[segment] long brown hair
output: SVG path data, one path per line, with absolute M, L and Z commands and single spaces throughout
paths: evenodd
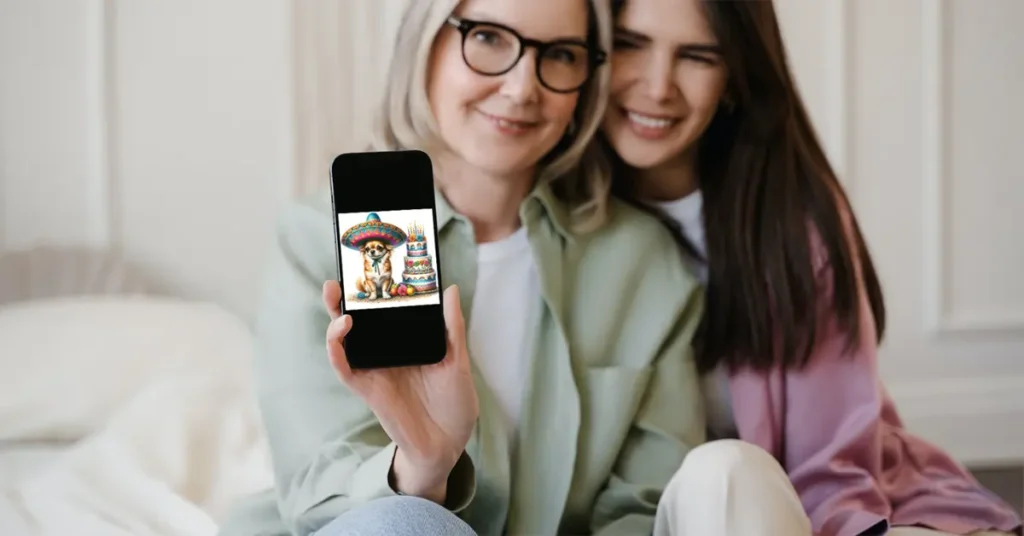
M 727 91 L 731 105 L 721 108 L 698 144 L 697 175 L 704 200 L 708 274 L 706 310 L 698 340 L 698 366 L 703 373 L 721 364 L 763 370 L 779 365 L 796 370 L 806 365 L 822 328 L 818 316 L 821 304 L 818 267 L 809 234 L 811 228 L 819 235 L 828 264 L 832 294 L 831 310 L 850 347 L 859 339 L 861 329 L 859 293 L 863 282 L 880 342 L 885 328 L 885 309 L 881 287 L 867 247 L 842 189 L 815 132 L 789 68 L 773 3 L 769 0 L 704 0 L 705 12 L 718 39 L 729 75 Z M 618 160 L 613 192 L 635 202 L 625 164 Z M 613 0 L 614 14 L 620 13 L 625 0 Z M 694 249 L 674 230 L 688 252 Z

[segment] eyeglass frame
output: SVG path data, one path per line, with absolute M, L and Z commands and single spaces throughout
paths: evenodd
M 577 92 L 589 82 L 597 69 L 607 61 L 607 55 L 603 50 L 591 48 L 589 44 L 583 41 L 570 39 L 563 39 L 547 42 L 524 37 L 514 29 L 502 24 L 493 22 L 468 19 L 453 15 L 449 15 L 445 22 L 460 32 L 462 38 L 461 45 L 461 53 L 464 63 L 473 71 L 483 76 L 501 76 L 508 73 L 517 66 L 528 48 L 537 49 L 538 58 L 535 62 L 535 74 L 539 82 L 547 89 L 556 93 L 565 94 Z M 472 66 L 466 56 L 466 41 L 471 31 L 480 26 L 489 26 L 509 33 L 517 39 L 519 46 L 518 56 L 504 71 L 494 73 L 483 72 Z M 541 74 L 541 60 L 547 50 L 555 46 L 568 44 L 580 46 L 586 49 L 588 54 L 587 67 L 587 75 L 579 85 L 571 89 L 554 89 L 545 82 Z

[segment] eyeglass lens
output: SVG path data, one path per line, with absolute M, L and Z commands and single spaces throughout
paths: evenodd
M 505 29 L 484 24 L 480 24 L 469 31 L 465 37 L 463 44 L 463 54 L 466 62 L 473 69 L 483 74 L 492 75 L 502 74 L 512 68 L 520 58 L 522 43 L 516 35 Z M 589 77 L 589 51 L 584 45 L 569 43 L 556 43 L 542 50 L 537 60 L 539 65 L 538 76 L 543 84 L 556 91 L 568 91 L 578 89 Z

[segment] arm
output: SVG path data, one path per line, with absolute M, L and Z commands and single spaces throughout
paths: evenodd
M 881 380 L 877 360 L 876 328 L 858 270 L 858 298 L 861 333 L 848 349 L 846 332 L 839 326 L 831 304 L 831 275 L 827 264 L 821 268 L 818 279 L 824 292 L 817 313 L 823 331 L 807 369 L 785 373 L 785 467 L 817 534 L 824 536 L 866 536 L 884 533 L 890 523 L 907 526 L 925 524 L 947 532 L 991 529 L 1013 530 L 1020 525 L 1019 517 L 1007 506 L 983 490 L 971 474 L 942 449 L 907 432 Z
M 800 370 L 785 370 L 779 365 L 767 371 L 742 368 L 730 374 L 730 386 L 736 423 L 740 438 L 767 450 L 783 466 L 809 518 L 816 536 L 855 536 L 888 519 L 890 512 L 889 501 L 875 480 L 881 469 L 882 415 L 883 399 L 875 361 L 874 324 L 863 290 L 857 297 L 861 320 L 861 338 L 849 346 L 832 305 L 831 269 L 816 233 L 811 232 L 811 248 L 815 255 L 815 279 L 818 285 L 817 308 L 817 338 L 806 366 Z
M 703 311 L 704 291 L 694 282 L 692 289 L 681 305 L 667 337 L 652 364 L 653 369 L 645 395 L 606 486 L 596 498 L 591 526 L 595 536 L 615 534 L 652 534 L 659 499 L 670 479 L 679 469 L 689 451 L 705 441 L 706 428 L 699 381 L 691 345 Z M 645 321 L 642 312 L 636 314 L 639 321 Z M 644 299 L 664 299 L 652 296 Z
M 325 338 L 330 318 L 323 305 L 321 294 L 323 281 L 337 278 L 329 203 L 319 200 L 290 209 L 278 226 L 257 323 L 257 351 L 254 365 L 257 394 L 271 452 L 278 504 L 284 522 L 294 534 L 307 535 L 344 512 L 371 499 L 396 494 L 388 482 L 396 449 L 368 407 L 341 383 L 326 357 Z M 449 476 L 446 504 L 458 513 L 473 498 L 475 477 L 471 460 L 464 454 Z
M 818 315 L 821 332 L 808 366 L 804 370 L 787 372 L 785 378 L 785 467 L 817 534 L 843 536 L 855 536 L 886 520 L 891 514 L 890 503 L 876 481 L 881 472 L 884 424 L 882 419 L 885 397 L 877 367 L 874 320 L 863 288 L 859 293 L 861 331 L 859 340 L 848 350 L 846 337 L 830 307 L 832 293 L 830 268 L 826 264 L 820 268 L 818 277 L 822 290 Z

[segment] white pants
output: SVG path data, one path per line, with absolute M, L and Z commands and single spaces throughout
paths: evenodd
M 737 440 L 721 440 L 707 443 L 696 448 L 687 456 L 681 468 L 670 481 L 659 504 L 653 536 L 780 536 L 812 536 L 810 522 L 788 477 L 777 461 L 768 453 L 755 445 Z M 947 533 L 912 527 L 898 527 L 888 531 L 887 536 L 941 536 Z M 976 536 L 1002 536 L 1002 532 L 978 532 Z

